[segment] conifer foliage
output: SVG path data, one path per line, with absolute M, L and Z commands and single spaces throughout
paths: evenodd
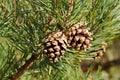
M 85 76 L 82 71 L 80 65 L 83 60 L 91 60 L 98 59 L 99 55 L 101 58 L 104 52 L 105 54 L 106 47 L 110 45 L 112 40 L 120 34 L 120 0 L 0 0 L 0 80 L 38 80 L 89 80 L 91 73 L 92 66 L 88 71 Z M 103 79 L 102 75 L 98 69 L 96 76 L 93 76 L 92 79 L 97 80 Z

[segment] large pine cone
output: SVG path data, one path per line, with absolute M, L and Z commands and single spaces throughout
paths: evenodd
M 58 61 L 58 59 L 62 57 L 66 50 L 68 45 L 66 36 L 60 31 L 54 31 L 56 32 L 52 32 L 51 35 L 50 33 L 47 39 L 45 41 L 45 46 L 44 53 L 48 56 L 49 60 L 54 62 Z
M 70 28 L 69 29 L 66 33 L 68 44 L 72 46 L 74 48 L 78 50 L 82 50 L 86 51 L 86 49 L 90 48 L 90 41 L 92 40 L 91 35 L 90 31 L 89 33 L 89 28 L 84 28 L 85 24 L 84 23 L 80 23 L 80 22 L 76 24 L 75 24 Z

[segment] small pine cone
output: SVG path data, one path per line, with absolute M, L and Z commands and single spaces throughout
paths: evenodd
M 89 28 L 82 28 L 86 25 L 83 23 L 79 23 L 81 22 L 78 23 L 73 25 L 66 33 L 68 44 L 72 46 L 74 48 L 78 50 L 84 50 L 85 51 L 89 48 L 90 48 L 91 45 L 90 42 L 92 40 L 91 36 L 92 34 L 93 33 L 89 32 Z
M 101 45 L 101 49 L 96 52 L 96 56 L 92 58 L 97 59 L 101 58 L 106 51 L 106 49 L 107 43 L 103 42 Z
M 62 57 L 66 50 L 68 45 L 66 36 L 60 31 L 54 31 L 56 32 L 52 32 L 51 35 L 50 33 L 47 39 L 45 41 L 45 45 L 44 52 L 48 57 L 50 61 L 54 62 L 58 61 L 58 59 Z
M 96 56 L 92 57 L 96 60 L 101 58 L 101 55 L 102 57 L 104 53 L 103 50 L 99 50 L 96 52 Z

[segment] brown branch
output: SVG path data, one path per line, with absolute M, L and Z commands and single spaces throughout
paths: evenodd
M 97 70 L 100 65 L 102 68 L 102 70 L 107 70 L 113 66 L 115 66 L 120 65 L 120 59 L 117 59 L 112 61 L 100 62 L 95 64 L 93 69 L 96 70 Z M 87 72 L 88 69 L 91 65 L 91 63 L 83 63 L 81 66 L 81 67 L 83 71 L 83 72 Z
M 16 73 L 13 74 L 10 78 L 10 80 L 18 80 L 21 75 L 24 74 L 25 71 L 31 67 L 36 59 L 38 59 L 39 55 L 40 54 L 35 54 L 33 55 L 32 55 L 30 59 L 26 61 L 26 63 L 18 69 Z
M 100 64 L 102 65 L 102 69 L 105 70 L 111 68 L 109 67 L 120 65 L 120 59 L 116 59 L 116 60 L 105 62 L 107 63 Z

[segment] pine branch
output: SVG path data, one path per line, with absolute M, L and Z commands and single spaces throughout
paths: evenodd
M 18 80 L 21 75 L 25 73 L 25 71 L 29 69 L 33 64 L 36 59 L 38 59 L 39 55 L 40 54 L 36 54 L 32 55 L 30 59 L 26 61 L 26 63 L 18 69 L 18 71 L 11 76 L 10 79 L 11 80 Z
M 102 68 L 102 70 L 107 70 L 113 66 L 115 66 L 120 65 L 120 59 L 115 59 L 115 60 L 103 62 L 96 63 L 94 66 L 93 70 L 97 70 L 100 65 Z M 83 63 L 81 66 L 81 67 L 83 71 L 83 72 L 87 72 L 87 71 L 91 65 L 91 63 Z
M 8 78 L 11 80 L 17 80 L 32 66 L 35 61 L 40 55 L 41 54 L 36 53 L 37 49 L 39 49 L 35 46 L 38 44 L 41 44 L 41 46 L 44 42 L 44 38 L 46 38 L 48 34 L 47 30 L 51 30 L 51 32 L 57 30 L 59 26 L 58 22 L 59 24 L 60 22 L 60 27 L 65 27 L 69 26 L 69 28 L 72 24 L 77 23 L 80 21 L 84 21 L 87 23 L 87 27 L 89 27 L 93 33 L 93 36 L 94 40 L 90 43 L 92 44 L 91 49 L 90 49 L 86 52 L 82 51 L 69 54 L 65 54 L 63 61 L 57 63 L 60 65 L 57 65 L 53 64 L 45 66 L 47 65 L 43 64 L 47 62 L 41 63 L 41 64 L 36 66 L 34 69 L 38 70 L 38 68 L 40 68 L 42 73 L 38 73 L 37 76 L 42 76 L 38 79 L 41 79 L 50 80 L 49 77 L 52 76 L 51 79 L 52 80 L 54 76 L 55 80 L 61 80 L 61 78 L 67 80 L 72 78 L 69 78 L 72 77 L 79 80 L 79 76 L 78 78 L 76 78 L 76 74 L 80 74 L 81 74 L 78 69 L 76 69 L 76 73 L 75 75 L 74 73 L 75 68 L 72 71 L 72 67 L 71 68 L 71 72 L 69 72 L 70 70 L 69 66 L 78 66 L 80 67 L 79 65 L 81 61 L 80 58 L 85 60 L 86 59 L 90 59 L 88 58 L 93 57 L 94 54 L 91 53 L 93 51 L 99 50 L 100 46 L 99 48 L 100 43 L 105 41 L 110 43 L 110 41 L 114 38 L 116 34 L 120 34 L 119 29 L 119 16 L 118 18 L 119 13 L 118 8 L 116 12 L 115 8 L 119 0 L 113 0 L 109 1 L 105 0 L 89 0 L 91 1 L 85 0 L 63 0 L 65 1 L 59 0 L 34 0 L 36 1 L 30 0 L 26 0 L 24 3 L 24 0 L 17 0 L 19 1 L 14 0 L 14 2 L 6 1 L 2 1 L 6 6 L 10 12 L 8 15 L 12 12 L 10 20 L 5 20 L 9 18 L 7 18 L 2 16 L 0 16 L 2 19 L 3 17 L 2 24 L 4 23 L 3 28 L 5 25 L 5 29 L 1 29 L 0 33 L 2 32 L 4 37 L 7 37 L 8 40 L 10 40 L 11 44 L 15 46 L 12 47 L 16 49 L 15 54 L 10 54 L 10 51 L 8 54 L 15 57 L 17 60 L 17 56 L 21 58 L 18 58 L 18 59 L 20 63 L 18 64 L 11 64 L 7 62 L 3 64 L 7 64 L 12 65 L 8 71 L 4 71 L 6 74 L 2 77 L 6 79 L 6 75 L 11 77 Z M 68 74 L 67 75 L 72 72 L 73 72 L 73 76 L 66 78 L 66 73 Z M 52 65 L 53 70 L 50 71 L 45 69 Z M 20 57 L 19 54 L 17 54 L 17 50 L 21 52 L 22 53 Z M 34 54 L 28 60 L 28 58 L 30 54 Z M 22 61 L 26 60 L 27 58 L 27 61 L 22 65 Z M 108 67 L 111 66 L 110 62 L 109 64 L 104 67 Z M 64 69 L 59 71 L 57 71 L 56 67 L 60 69 Z M 50 75 L 45 73 L 47 72 L 46 71 L 50 73 Z M 40 66 L 43 66 L 41 70 Z M 34 76 L 32 75 L 28 75 L 32 77 Z M 46 79 L 46 76 L 48 76 L 48 79 Z M 14 70 L 18 69 L 16 72 Z M 3 15 L 4 11 L 2 10 Z M 56 19 L 51 19 L 51 18 L 55 18 Z M 1 71 L 2 74 L 4 72 L 2 71 Z M 32 72 L 34 71 L 32 68 Z M 56 73 L 58 74 L 56 77 Z M 17 67 L 21 66 L 20 68 Z M 92 54 L 86 54 L 90 53 Z M 8 59 L 11 60 L 11 59 L 12 58 Z M 43 70 L 44 67 L 45 70 Z M 61 77 L 60 78 L 60 79 L 57 78 Z M 63 28 L 66 29 L 68 28 Z M 82 54 L 84 55 L 79 55 Z M 83 58 L 80 57 L 82 56 Z M 99 63 L 97 66 L 98 67 Z M 13 73 L 12 75 L 10 74 Z

